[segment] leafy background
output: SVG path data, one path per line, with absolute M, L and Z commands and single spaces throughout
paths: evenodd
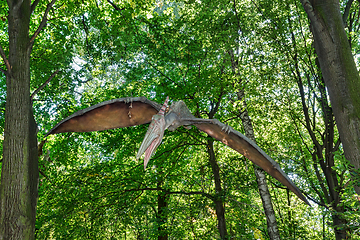
M 38 141 L 44 140 L 43 136 L 58 122 L 76 111 L 106 100 L 130 96 L 145 96 L 161 104 L 168 95 L 172 101 L 184 100 L 195 116 L 208 118 L 218 102 L 219 106 L 214 117 L 243 133 L 239 115 L 242 111 L 237 92 L 244 89 L 249 113 L 254 126 L 257 142 L 285 171 L 310 199 L 313 207 L 307 206 L 270 176 L 268 181 L 282 239 L 334 239 L 332 217 L 335 213 L 329 195 L 326 176 L 320 165 L 321 160 L 313 155 L 314 143 L 311 132 L 320 144 L 325 145 L 324 134 L 328 124 L 322 103 L 329 101 L 322 82 L 307 18 L 300 3 L 296 1 L 162 1 L 142 0 L 120 1 L 57 1 L 50 13 L 47 26 L 36 40 L 31 57 L 31 87 L 33 92 L 55 72 L 54 78 L 33 98 L 35 115 L 39 128 Z M 68 133 L 48 136 L 40 161 L 40 174 L 36 232 L 36 239 L 154 239 L 165 233 L 172 239 L 219 239 L 214 204 L 210 197 L 215 194 L 214 182 L 206 146 L 208 137 L 194 128 L 188 130 L 181 128 L 174 132 L 166 131 L 164 140 L 145 171 L 135 156 L 148 126 L 138 126 L 129 128 L 87 133 Z M 220 167 L 228 233 L 232 239 L 267 239 L 266 222 L 251 163 L 221 143 L 215 142 L 216 159 Z M 341 213 L 347 224 L 343 226 L 351 235 L 351 239 L 359 239 L 359 203 L 352 187 L 348 165 L 340 145 L 334 155 L 334 164 L 331 168 L 339 184 L 340 203 L 345 210 Z M 357 65 L 359 57 L 359 2 L 353 2 L 346 28 Z M 0 4 L 0 44 L 7 49 L 7 6 L 3 0 Z M 6 94 L 5 74 L 0 76 L 0 130 L 2 134 Z M 40 3 L 32 17 L 31 32 L 35 32 L 47 4 Z M 237 73 L 233 71 L 229 51 L 233 51 L 235 60 L 239 66 Z M 160 213 L 158 207 L 160 199 L 166 199 L 167 209 Z M 335 127 L 333 132 L 335 145 L 339 135 Z M 306 124 L 306 108 L 311 128 Z M 346 2 L 340 2 L 344 10 Z

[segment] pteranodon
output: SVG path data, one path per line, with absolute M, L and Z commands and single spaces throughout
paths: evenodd
M 174 102 L 166 112 L 168 97 L 162 106 L 144 97 L 137 97 L 133 98 L 121 98 L 103 102 L 79 111 L 66 118 L 60 122 L 45 135 L 67 132 L 81 132 L 100 131 L 109 129 L 120 128 L 150 123 L 150 125 L 139 150 L 137 157 L 138 159 L 145 152 L 144 168 L 161 142 L 165 129 L 173 131 L 180 126 L 186 127 L 193 125 L 210 136 L 239 152 L 268 173 L 292 191 L 301 199 L 306 203 L 310 205 L 305 197 L 298 188 L 281 169 L 280 166 L 252 141 L 239 132 L 215 119 L 203 119 L 194 117 L 189 110 L 183 101 Z

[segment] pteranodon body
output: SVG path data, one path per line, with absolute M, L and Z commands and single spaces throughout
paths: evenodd
M 183 101 L 174 102 L 166 112 L 168 97 L 163 106 L 151 101 L 144 97 L 137 97 L 133 98 L 123 98 L 106 101 L 79 111 L 61 121 L 45 135 L 67 132 L 83 132 L 98 131 L 132 126 L 149 123 L 151 123 L 137 155 L 138 159 L 145 152 L 144 168 L 161 142 L 165 129 L 173 131 L 180 126 L 188 126 L 193 125 L 210 136 L 239 152 L 279 181 L 286 186 L 307 204 L 309 204 L 307 200 L 301 192 L 289 178 L 281 169 L 280 166 L 252 141 L 239 132 L 215 119 L 203 119 L 194 117 L 189 110 Z

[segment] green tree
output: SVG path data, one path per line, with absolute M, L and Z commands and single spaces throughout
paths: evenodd
M 238 97 L 239 89 L 244 90 L 247 106 L 258 144 L 275 159 L 296 183 L 318 206 L 310 209 L 270 177 L 267 182 L 281 239 L 331 239 L 334 235 L 331 229 L 337 227 L 336 237 L 351 234 L 355 239 L 358 229 L 356 214 L 359 206 L 354 197 L 349 180 L 348 164 L 342 156 L 342 150 L 331 110 L 311 44 L 311 34 L 307 27 L 306 15 L 299 9 L 301 2 L 242 1 L 196 1 L 158 2 L 137 0 L 124 2 L 112 1 L 59 2 L 47 12 L 49 27 L 43 27 L 31 49 L 29 64 L 29 89 L 26 95 L 32 104 L 41 137 L 58 121 L 78 110 L 106 100 L 129 96 L 145 96 L 160 103 L 169 95 L 171 100 L 184 100 L 196 117 L 216 118 L 241 131 L 247 129 L 241 125 L 239 109 L 243 109 Z M 199 239 L 229 238 L 248 239 L 256 237 L 271 238 L 267 230 L 266 215 L 263 211 L 252 167 L 245 159 L 222 144 L 212 140 L 195 128 L 187 130 L 181 128 L 174 132 L 166 132 L 164 141 L 144 172 L 141 161 L 134 159 L 146 130 L 147 125 L 128 128 L 89 133 L 66 133 L 48 137 L 47 142 L 41 141 L 39 164 L 40 173 L 39 194 L 35 232 L 37 239 Z M 44 14 L 51 7 L 39 2 L 30 16 L 28 41 L 41 24 Z M 355 6 L 349 3 L 348 30 L 353 49 L 357 49 Z M 0 35 L 3 80 L 9 71 L 6 64 L 11 59 L 5 35 Z M 1 1 L 0 15 L 2 30 L 7 30 L 9 21 L 3 21 L 8 7 Z M 4 147 L 3 174 L 7 171 Z M 5 91 L 5 83 L 1 82 L 1 92 Z M 1 98 L 0 115 L 5 102 Z M 12 178 L 4 177 L 3 185 Z M 229 49 L 233 51 L 233 60 L 229 54 Z M 234 62 L 238 73 L 234 74 Z
M 354 187 L 356 192 L 360 195 L 359 176 L 360 161 L 360 133 L 358 130 L 360 127 L 360 102 L 357 91 L 360 87 L 360 78 L 352 53 L 347 35 L 345 31 L 344 22 L 346 22 L 348 13 L 344 12 L 344 19 L 341 13 L 339 1 L 334 0 L 318 1 L 315 2 L 302 0 L 301 2 L 311 22 L 311 28 L 314 38 L 315 49 L 319 59 L 320 66 L 325 83 L 329 91 L 330 98 L 342 144 L 344 148 L 345 156 L 353 166 L 355 171 L 353 175 L 355 182 Z M 354 1 L 347 1 L 348 9 Z
M 0 191 L 0 239 L 33 239 L 35 230 L 35 218 L 38 193 L 37 188 L 38 181 L 37 128 L 33 115 L 32 104 L 30 97 L 30 55 L 35 39 L 46 23 L 48 13 L 55 1 L 51 2 L 48 6 L 37 29 L 30 36 L 30 23 L 31 15 L 34 11 L 38 3 L 38 0 L 30 4 L 30 1 L 8 1 L 8 50 L 6 55 L 4 48 L 0 47 L 0 53 L 6 68 L 1 70 L 6 76 L 7 93 L 6 98 L 3 156 Z

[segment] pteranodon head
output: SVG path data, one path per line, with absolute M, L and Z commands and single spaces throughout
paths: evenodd
M 166 128 L 165 125 L 165 119 L 164 114 L 166 109 L 168 105 L 167 105 L 169 98 L 170 97 L 167 97 L 161 109 L 157 114 L 152 117 L 152 120 L 146 134 L 137 154 L 136 158 L 139 159 L 143 154 L 145 151 L 144 165 L 144 169 L 145 169 L 149 160 L 155 152 L 157 147 L 159 146 L 161 142 Z

